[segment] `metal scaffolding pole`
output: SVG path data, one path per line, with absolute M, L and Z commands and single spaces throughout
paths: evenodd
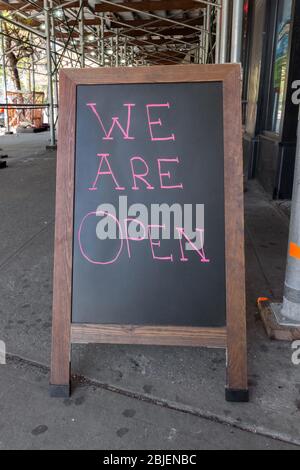
M 112 36 L 110 39 L 110 47 L 111 51 L 110 58 L 110 66 L 113 67 L 114 65 L 114 39 Z
M 33 100 L 33 104 L 35 104 L 35 87 L 36 89 L 35 84 L 35 70 L 34 57 L 32 54 L 32 81 L 31 79 L 32 83 L 32 92 Z
M 35 92 L 35 87 L 36 89 L 35 80 L 35 65 L 34 56 L 34 52 L 33 52 L 31 57 L 32 73 L 32 81 L 31 79 L 32 84 L 32 88 L 33 104 L 35 104 L 35 97 L 36 99 Z M 33 41 L 33 39 L 31 36 L 31 40 Z
M 221 15 L 222 13 L 221 28 L 220 49 L 220 63 L 223 64 L 227 62 L 228 39 L 229 15 L 229 0 L 222 0 L 222 8 Z
M 206 31 L 205 36 L 205 63 L 207 63 L 209 62 L 209 58 L 210 38 L 210 27 L 211 21 L 210 23 L 211 17 L 211 7 L 209 4 L 206 9 L 205 16 L 205 23 L 204 23 Z
M 216 34 L 215 53 L 215 63 L 218 64 L 220 63 L 220 46 L 221 26 L 221 9 L 219 5 L 215 8 L 216 22 Z
M 54 115 L 53 96 L 52 70 L 51 45 L 50 20 L 49 15 L 49 11 L 48 0 L 43 0 L 44 10 L 45 25 L 46 47 L 46 58 L 47 64 L 48 86 L 48 93 L 49 113 L 50 135 L 50 147 L 56 147 L 55 136 Z
M 101 26 L 99 25 L 96 27 L 97 31 L 97 58 L 99 62 L 100 66 L 102 66 L 101 55 Z
M 296 158 L 292 207 L 290 225 L 289 244 L 285 283 L 283 305 L 273 304 L 272 308 L 279 324 L 299 328 L 300 324 L 300 107 L 299 109 Z
M 231 63 L 239 63 L 241 60 L 242 41 L 243 23 L 243 7 L 244 3 L 243 0 L 234 0 L 233 5 L 232 27 L 231 50 Z
M 116 35 L 116 39 L 115 43 L 116 45 L 116 49 L 115 56 L 116 54 L 115 61 L 115 66 L 118 67 L 119 65 L 119 31 L 117 28 Z
M 81 68 L 84 68 L 85 66 L 85 53 L 84 46 L 85 48 L 84 39 L 84 0 L 80 0 L 80 4 L 79 2 L 80 8 L 79 26 L 80 46 L 80 52 L 81 58 L 80 65 L 81 63 Z
M 134 64 L 134 48 L 135 47 L 131 46 L 130 53 L 130 64 L 133 68 Z
M 57 56 L 56 54 L 57 50 L 56 51 L 55 30 L 55 24 L 54 20 L 53 13 L 51 15 L 51 34 L 52 42 L 51 40 L 53 55 L 50 56 L 52 56 L 53 68 L 54 72 L 52 76 L 53 76 L 54 85 L 53 100 L 54 104 L 53 108 L 54 108 L 53 112 L 54 116 L 54 122 L 58 121 L 57 120 L 58 108 L 58 73 L 56 60 Z M 53 8 L 53 0 L 50 0 L 50 4 L 51 12 Z
M 104 12 L 101 17 L 100 34 L 100 38 L 101 42 L 100 46 L 101 54 L 101 66 L 104 67 L 105 65 L 105 21 Z
M 127 60 L 127 39 L 125 36 L 124 41 L 124 57 L 123 55 L 124 60 L 124 64 L 126 67 L 128 63 Z
M 2 32 L 2 20 L 0 20 L 0 27 L 1 45 L 2 65 L 3 78 L 3 82 L 4 100 L 6 105 L 8 104 L 7 93 L 7 87 L 6 66 L 5 57 L 4 38 Z M 8 133 L 10 132 L 9 125 L 8 109 L 6 108 L 4 113 L 5 121 L 5 126 L 6 130 Z

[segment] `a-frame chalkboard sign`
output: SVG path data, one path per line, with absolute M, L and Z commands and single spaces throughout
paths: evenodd
M 71 343 L 104 343 L 224 348 L 227 352 L 227 376 L 226 399 L 230 401 L 248 401 L 246 347 L 242 136 L 241 115 L 241 74 L 240 65 L 223 65 L 191 65 L 136 68 L 67 69 L 60 72 L 60 108 L 58 138 L 52 354 L 50 391 L 53 396 L 68 396 L 70 392 Z

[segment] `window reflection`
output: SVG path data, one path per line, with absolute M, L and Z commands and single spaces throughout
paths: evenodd
M 291 26 L 292 6 L 293 0 L 280 0 L 278 3 L 278 11 L 276 24 L 275 39 L 274 55 L 272 77 L 267 119 L 267 130 L 278 133 L 279 135 L 283 110 L 287 73 L 289 45 Z

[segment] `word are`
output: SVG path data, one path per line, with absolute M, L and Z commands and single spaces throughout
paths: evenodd
M 149 173 L 149 167 L 146 161 L 140 156 L 133 156 L 130 160 L 130 165 L 133 184 L 132 189 L 133 191 L 137 191 L 143 188 L 147 190 L 155 190 L 148 177 Z M 102 176 L 110 177 L 115 190 L 120 191 L 126 191 L 125 187 L 120 185 L 116 176 L 116 172 L 113 171 L 110 162 L 109 163 L 110 154 L 105 153 L 96 155 L 100 158 L 100 161 L 97 173 L 92 185 L 89 189 L 91 191 L 97 191 Z M 172 178 L 170 169 L 172 165 L 179 164 L 179 160 L 177 156 L 176 158 L 157 158 L 158 173 L 160 182 L 160 189 L 183 189 L 183 184 L 181 183 L 177 184 L 171 181 Z

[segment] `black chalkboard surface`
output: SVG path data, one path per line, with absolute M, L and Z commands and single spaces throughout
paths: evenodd
M 73 257 L 72 321 L 78 324 L 161 325 L 205 327 L 224 327 L 226 323 L 224 180 L 223 86 L 221 82 L 175 83 L 95 85 L 77 85 Z M 176 207 L 176 216 L 172 211 L 169 223 L 170 237 L 166 234 L 166 219 L 157 216 L 157 205 L 163 205 L 164 209 Z M 116 227 L 114 239 L 104 239 L 111 227 Z M 162 225 L 157 233 L 148 225 Z M 148 214 L 146 221 L 140 205 Z M 143 220 L 143 224 L 131 220 Z M 189 226 L 195 234 L 192 238 Z M 141 236 L 134 237 L 134 231 Z

